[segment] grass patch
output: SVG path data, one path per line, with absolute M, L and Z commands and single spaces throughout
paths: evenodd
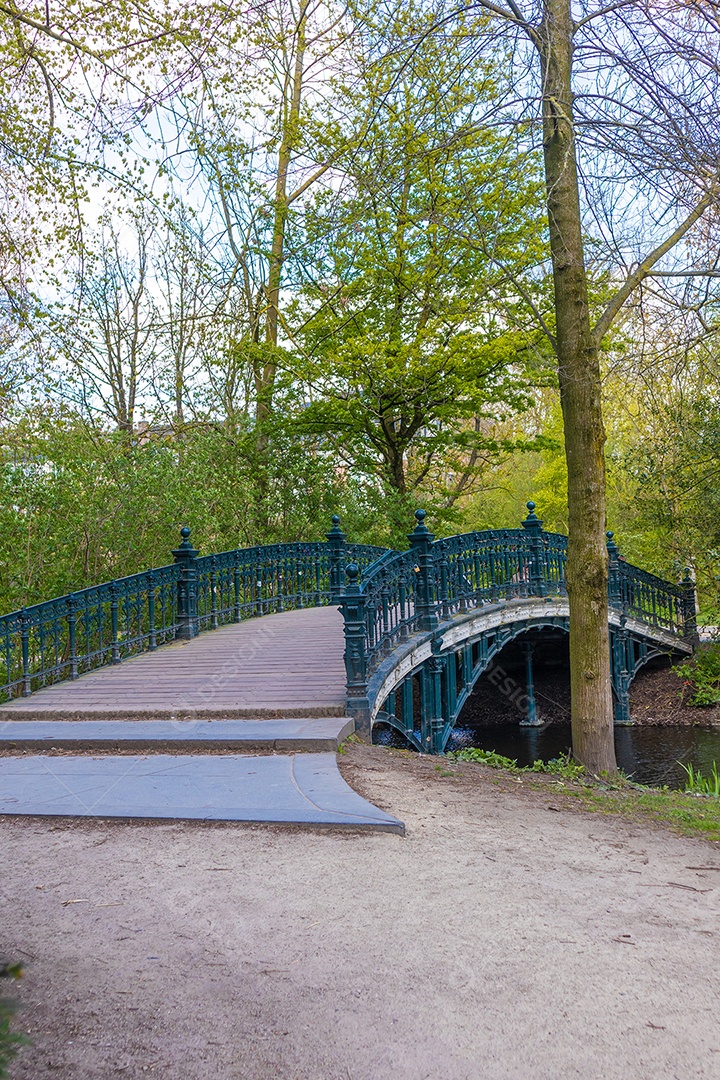
M 615 787 L 604 787 L 587 783 L 572 789 L 567 789 L 562 793 L 575 800 L 588 811 L 622 816 L 638 822 L 647 821 L 667 827 L 685 836 L 695 836 L 720 842 L 720 800 L 666 789 L 654 789 L 626 783 Z
M 0 998 L 0 1079 L 8 1076 L 9 1067 L 20 1046 L 29 1042 L 24 1035 L 12 1031 L 11 1025 L 16 1009 L 16 1004 L 12 999 Z M 0 962 L 0 978 L 19 979 L 22 975 L 22 963 L 6 964 Z
M 569 805 L 591 812 L 624 817 L 635 822 L 649 822 L 666 827 L 685 836 L 695 836 L 720 842 L 720 799 L 714 796 L 717 769 L 710 780 L 699 779 L 709 788 L 701 790 L 698 785 L 698 773 L 693 774 L 696 786 L 693 790 L 675 791 L 665 788 L 653 788 L 636 784 L 621 775 L 613 780 L 597 780 L 587 776 L 583 767 L 573 762 L 565 755 L 548 763 L 536 762 L 530 767 L 519 767 L 516 761 L 491 751 L 467 749 L 445 755 L 451 760 L 480 764 L 509 773 L 516 778 L 520 774 L 524 781 L 537 790 L 548 793 L 547 782 L 539 779 L 533 784 L 533 774 L 547 774 L 557 778 L 552 789 L 553 800 L 566 798 Z
M 516 759 L 511 759 L 492 751 L 472 748 L 447 753 L 446 757 L 452 760 L 478 763 L 516 773 L 545 773 L 571 780 L 578 779 L 585 775 L 585 768 L 571 760 L 570 755 L 562 755 L 547 762 L 536 760 L 532 766 L 519 767 Z

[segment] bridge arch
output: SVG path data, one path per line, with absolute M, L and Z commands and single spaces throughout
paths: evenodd
M 545 532 L 530 503 L 528 516 L 518 530 L 489 530 L 436 541 L 425 525 L 423 512 L 418 510 L 408 552 L 389 552 L 371 566 L 360 583 L 358 568 L 350 563 L 341 603 L 345 621 L 348 712 L 355 717 L 356 729 L 369 740 L 375 723 L 389 723 L 422 753 L 442 753 L 462 708 L 480 676 L 485 673 L 501 650 L 520 635 L 551 628 L 569 632 L 569 610 L 564 578 L 567 537 Z M 688 577 L 678 586 L 621 561 L 612 533 L 608 533 L 609 585 L 609 626 L 615 722 L 630 724 L 629 687 L 640 666 L 661 653 L 690 654 L 696 639 L 694 586 Z M 529 707 L 529 722 L 533 723 L 533 707 Z
M 470 696 L 481 678 L 487 675 L 499 691 L 526 718 L 517 720 L 520 727 L 531 727 L 542 723 L 537 717 L 534 686 L 535 648 L 542 643 L 542 631 L 559 631 L 569 636 L 569 618 L 561 614 L 553 617 L 542 616 L 488 630 L 485 635 L 469 637 L 446 652 L 431 651 L 430 657 L 439 668 L 443 726 L 435 725 L 435 753 L 443 752 Z M 432 707 L 432 681 L 436 674 L 431 663 L 423 660 L 407 674 L 401 658 L 393 671 L 387 672 L 371 710 L 371 726 L 386 724 L 399 732 L 410 745 L 420 752 L 428 752 L 427 745 L 433 741 L 433 724 L 422 726 L 423 711 Z M 619 627 L 610 626 L 611 655 L 621 654 L 612 669 L 612 690 L 616 724 L 631 724 L 629 712 L 629 688 L 638 671 L 650 660 L 671 654 L 685 655 L 669 647 L 630 636 Z M 536 638 L 525 642 L 533 651 L 527 656 L 524 677 L 519 679 L 505 670 L 499 660 L 511 643 Z
M 479 680 L 488 673 L 500 692 L 516 707 L 534 712 L 534 698 L 531 681 L 529 695 L 527 682 L 518 682 L 496 661 L 512 642 L 548 630 L 569 632 L 567 616 L 545 616 L 488 628 L 484 633 L 471 635 L 444 652 L 431 649 L 430 659 L 404 675 L 402 662 L 388 675 L 372 709 L 371 724 L 385 723 L 401 733 L 408 743 L 421 752 L 443 752 L 465 705 Z M 434 682 L 439 675 L 439 693 L 442 711 L 442 729 L 434 716 L 434 729 L 426 724 L 423 731 L 423 712 L 433 706 Z M 533 714 L 526 722 L 532 725 L 535 721 Z
M 494 619 L 478 634 L 476 620 L 468 620 L 467 635 L 461 638 L 455 632 L 450 648 L 444 650 L 441 637 L 424 643 L 410 652 L 399 650 L 389 656 L 370 685 L 373 701 L 370 712 L 371 729 L 378 723 L 386 724 L 401 733 L 407 742 L 421 753 L 443 753 L 465 705 L 479 680 L 490 673 L 491 680 L 515 707 L 525 712 L 525 719 L 519 721 L 520 727 L 538 724 L 535 702 L 532 652 L 527 655 L 524 680 L 518 680 L 503 669 L 497 660 L 512 642 L 533 637 L 527 644 L 533 648 L 540 643 L 542 631 L 570 632 L 567 602 L 558 604 L 556 614 L 526 615 L 526 604 L 515 609 L 515 617 L 506 612 L 512 621 L 494 624 Z M 612 663 L 612 686 L 615 723 L 630 724 L 629 692 L 632 681 L 646 662 L 661 656 L 687 654 L 669 643 L 653 641 L 628 632 L 624 626 L 611 624 L 609 628 Z

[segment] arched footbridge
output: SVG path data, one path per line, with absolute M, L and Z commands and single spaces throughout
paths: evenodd
M 272 545 L 201 556 L 184 528 L 171 564 L 28 607 L 0 617 L 0 718 L 7 721 L 109 719 L 230 721 L 234 718 L 291 718 L 319 731 L 323 718 L 346 717 L 342 733 L 352 728 L 368 740 L 375 722 L 391 724 L 420 752 L 441 753 L 475 683 L 509 642 L 521 637 L 526 658 L 525 723 L 536 723 L 532 669 L 533 641 L 546 632 L 567 633 L 569 617 L 565 585 L 566 537 L 545 531 L 532 503 L 519 529 L 487 530 L 435 540 L 420 509 L 405 552 L 349 543 L 336 517 L 324 542 Z M 608 532 L 610 638 L 616 723 L 630 723 L 629 687 L 640 666 L 658 654 L 690 654 L 697 639 L 695 587 L 688 573 L 680 584 L 670 583 L 625 562 Z

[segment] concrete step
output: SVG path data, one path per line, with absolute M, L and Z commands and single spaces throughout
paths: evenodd
M 13 720 L 0 721 L 0 750 L 46 750 L 50 748 L 78 751 L 107 750 L 140 750 L 153 753 L 168 750 L 220 750 L 302 752 L 335 751 L 340 742 L 353 731 L 353 721 L 347 716 L 314 718 L 183 720 Z
M 404 833 L 403 823 L 365 800 L 349 787 L 339 772 L 334 753 L 309 753 L 296 755 L 182 755 L 22 756 L 0 757 L 0 815 L 19 815 L 100 818 L 220 821 L 367 829 Z

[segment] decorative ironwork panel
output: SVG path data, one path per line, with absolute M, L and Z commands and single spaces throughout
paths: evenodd
M 365 601 L 366 646 L 365 651 L 370 666 L 399 642 L 407 639 L 417 628 L 417 617 L 415 608 L 417 567 L 414 552 L 410 551 L 402 553 L 388 552 L 372 564 L 362 580 L 361 591 Z
M 78 676 L 106 664 L 115 663 L 174 638 L 176 627 L 177 566 L 171 565 L 85 589 L 0 617 L 0 700 L 28 695 L 39 688 Z
M 667 630 L 682 636 L 685 632 L 685 591 L 682 586 L 675 585 L 639 568 L 625 562 L 621 559 L 617 564 L 620 588 L 620 602 L 623 612 L 651 626 Z

